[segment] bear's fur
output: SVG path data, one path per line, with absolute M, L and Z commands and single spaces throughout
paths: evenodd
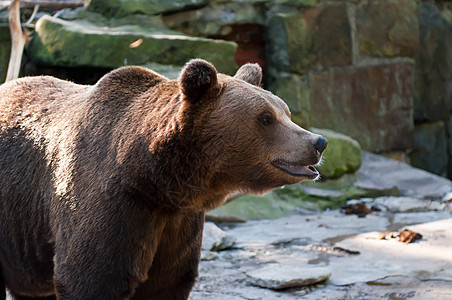
M 263 193 L 279 186 L 317 178 L 318 174 L 312 166 L 318 163 L 326 142 L 291 122 L 289 108 L 280 98 L 258 87 L 263 76 L 259 66 L 251 64 L 244 65 L 234 77 L 221 74 L 208 62 L 198 59 L 188 62 L 175 82 L 141 67 L 124 67 L 107 74 L 95 86 L 83 86 L 46 76 L 19 79 L 0 86 L 0 299 L 5 299 L 5 286 L 16 299 L 55 297 L 62 299 L 186 299 L 196 279 L 205 211 L 221 205 L 230 192 Z

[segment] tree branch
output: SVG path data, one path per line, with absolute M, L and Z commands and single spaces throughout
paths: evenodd
M 9 17 L 9 23 L 11 38 L 11 53 L 7 72 L 6 81 L 9 81 L 18 78 L 20 70 L 23 51 L 26 42 L 28 38 L 27 33 L 22 30 L 20 19 L 20 0 L 14 0 L 11 4 L 8 11 Z

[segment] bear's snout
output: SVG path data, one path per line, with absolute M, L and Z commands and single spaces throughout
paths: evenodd
M 319 155 L 321 155 L 326 148 L 328 144 L 328 143 L 327 139 L 322 136 L 320 136 L 316 141 L 314 145 L 315 148 Z

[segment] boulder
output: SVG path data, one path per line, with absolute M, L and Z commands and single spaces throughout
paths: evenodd
M 45 15 L 36 23 L 36 32 L 28 48 L 28 53 L 31 60 L 39 65 L 73 67 L 82 66 L 105 67 L 114 68 L 126 65 L 141 65 L 151 62 L 156 62 L 166 65 L 184 65 L 190 58 L 203 58 L 213 63 L 217 68 L 219 72 L 228 73 L 234 73 L 237 68 L 233 56 L 236 49 L 236 44 L 232 42 L 192 37 L 171 30 L 144 28 L 138 25 L 125 25 L 114 27 L 106 27 L 87 20 L 79 20 L 67 21 Z
M 413 145 L 413 102 L 412 98 L 414 65 L 412 59 L 400 59 L 389 63 L 380 65 L 351 68 L 335 68 L 320 72 L 310 73 L 308 78 L 310 91 L 309 103 L 302 106 L 310 107 L 311 126 L 315 127 L 332 129 L 347 135 L 358 141 L 364 150 L 378 152 L 391 150 L 408 149 Z
M 322 163 L 318 168 L 319 171 L 323 178 L 337 178 L 346 173 L 352 173 L 359 169 L 361 165 L 361 147 L 357 141 L 343 134 L 327 129 L 323 129 L 311 128 L 310 130 L 314 133 L 322 135 L 328 139 L 328 146 L 323 154 L 324 158 Z
M 215 251 L 227 249 L 233 246 L 235 240 L 232 238 L 227 236 L 225 232 L 218 227 L 212 222 L 207 222 L 204 224 L 203 235 L 202 246 L 202 250 L 209 251 Z
M 107 16 L 123 16 L 137 13 L 141 13 L 150 15 L 159 14 L 167 12 L 179 11 L 187 8 L 196 7 L 207 4 L 209 2 L 205 0 L 180 0 L 176 1 L 156 0 L 136 0 L 132 1 L 114 0 L 91 0 L 89 4 L 89 9 L 93 11 L 99 12 Z
M 367 1 L 358 6 L 356 13 L 356 17 L 357 37 L 359 41 L 359 49 L 361 53 L 374 56 L 383 57 L 395 57 L 399 56 L 410 57 L 415 57 L 419 48 L 419 34 L 418 5 L 416 0 L 399 0 L 397 1 Z
M 4 82 L 5 81 L 7 72 L 10 54 L 11 47 L 10 38 L 9 26 L 6 24 L 0 24 L 0 84 Z
M 424 123 L 415 126 L 414 135 L 414 144 L 412 153 L 410 154 L 411 164 L 416 167 L 420 168 L 441 176 L 446 176 L 448 167 L 448 158 L 446 133 L 445 126 L 443 121 L 439 121 L 434 123 Z

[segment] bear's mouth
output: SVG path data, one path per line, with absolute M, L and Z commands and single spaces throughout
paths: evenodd
M 303 165 L 291 163 L 279 159 L 272 162 L 273 165 L 283 171 L 289 174 L 290 175 L 300 177 L 304 177 L 311 180 L 315 180 L 319 175 L 319 173 L 316 168 L 312 165 Z

